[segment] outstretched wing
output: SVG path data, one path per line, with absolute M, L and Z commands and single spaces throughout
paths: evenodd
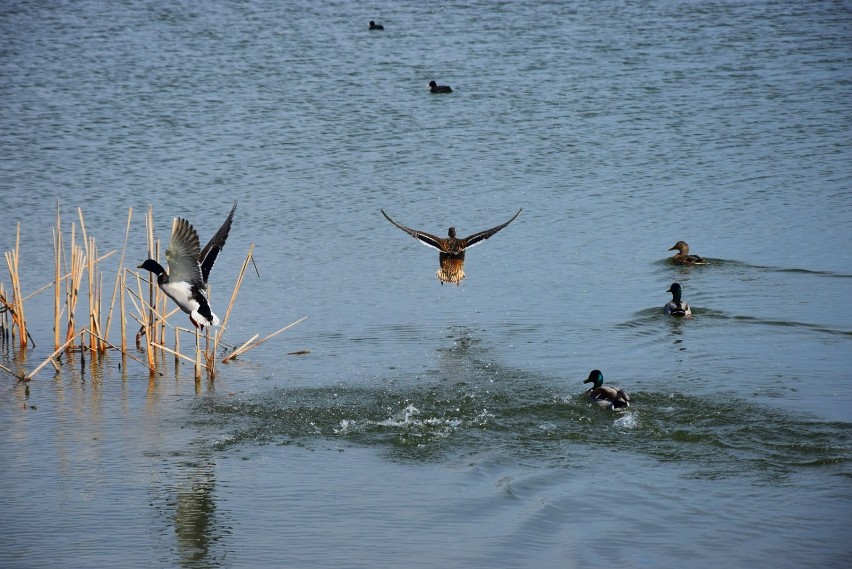
M 210 271 L 214 264 L 219 252 L 224 246 L 230 230 L 237 203 L 235 202 L 226 220 L 216 233 L 201 251 L 198 258 L 201 265 L 201 269 L 203 282 L 207 282 Z
M 424 244 L 440 251 L 445 252 L 444 240 L 441 239 L 434 235 L 412 229 L 408 227 L 398 223 L 392 219 L 381 209 L 382 213 L 387 220 L 400 229 L 417 239 Z
M 513 217 L 506 222 L 490 229 L 473 234 L 464 239 L 466 248 L 469 248 L 489 238 L 510 224 L 522 212 L 522 207 Z
M 171 237 L 166 252 L 169 268 L 169 281 L 174 282 L 180 282 L 184 281 L 194 285 L 199 285 L 203 283 L 199 261 L 200 247 L 197 233 L 193 226 L 186 220 L 182 218 L 174 218 Z

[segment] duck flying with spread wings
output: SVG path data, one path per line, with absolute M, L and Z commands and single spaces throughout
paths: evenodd
M 219 325 L 219 318 L 213 313 L 208 300 L 208 277 L 218 255 L 227 240 L 237 205 L 236 201 L 224 223 L 202 250 L 197 231 L 185 218 L 174 218 L 170 240 L 166 253 L 169 269 L 168 273 L 156 260 L 148 259 L 137 267 L 154 273 L 157 277 L 157 282 L 162 291 L 174 301 L 182 311 L 188 314 L 191 321 L 195 327 L 214 326 Z
M 429 233 L 412 229 L 395 221 L 382 210 L 382 214 L 389 222 L 418 240 L 422 243 L 439 251 L 439 260 L 440 266 L 436 274 L 442 285 L 448 283 L 459 285 L 466 276 L 463 269 L 466 250 L 486 240 L 504 228 L 517 218 L 521 212 L 522 207 L 513 217 L 506 222 L 490 229 L 478 232 L 463 238 L 457 238 L 455 227 L 450 227 L 448 231 L 448 237 L 442 238 Z

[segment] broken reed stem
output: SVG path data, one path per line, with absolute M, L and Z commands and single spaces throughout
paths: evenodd
M 189 357 L 177 351 L 171 349 L 161 344 L 156 343 L 152 341 L 152 345 L 157 348 L 165 351 L 173 355 L 177 358 L 183 359 L 194 364 L 197 362 Z M 207 367 L 202 365 L 202 367 Z
M 11 375 L 18 378 L 19 379 L 21 379 L 21 377 L 10 369 L 0 364 L 0 369 L 7 372 Z
M 98 340 L 102 342 L 109 347 L 114 349 L 118 349 L 123 355 L 128 357 L 140 364 L 148 368 L 151 374 L 156 374 L 162 376 L 164 373 L 159 372 L 155 369 L 148 366 L 142 361 L 130 354 L 125 351 L 121 350 L 116 346 L 112 344 L 107 341 L 102 337 L 88 330 L 82 331 L 83 332 L 87 332 L 90 334 L 97 336 Z
M 242 346 L 237 348 L 225 357 L 222 361 L 224 363 L 241 355 L 265 342 L 275 336 L 298 324 L 307 319 L 307 315 L 284 327 L 253 344 L 248 346 L 247 345 L 251 340 Z M 258 336 L 256 334 L 252 340 Z
M 255 334 L 255 335 L 241 345 L 237 347 L 227 356 L 221 361 L 224 363 L 232 359 L 233 359 L 247 350 L 249 345 L 257 338 L 258 338 L 259 334 Z
M 253 253 L 254 243 L 252 243 L 249 248 L 246 258 L 237 277 L 230 301 L 224 317 L 214 339 L 213 352 L 215 356 L 217 350 L 223 334 L 225 330 L 234 304 L 250 260 L 253 258 Z
M 55 357 L 68 348 L 75 340 L 79 336 L 83 334 L 86 330 L 80 330 L 75 336 L 68 339 L 63 345 L 59 347 L 44 361 L 31 372 L 22 378 L 25 381 L 29 381 L 44 367 L 49 363 L 53 361 Z

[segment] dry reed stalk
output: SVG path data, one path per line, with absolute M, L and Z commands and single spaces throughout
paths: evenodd
M 11 375 L 19 379 L 21 379 L 21 377 L 10 369 L 0 364 L 0 369 L 7 372 Z
M 122 269 L 124 262 L 131 224 L 133 207 L 129 208 L 125 236 L 119 263 L 119 270 L 116 275 L 116 278 L 106 324 L 105 335 L 108 339 L 112 320 L 113 310 L 115 305 L 116 297 L 121 289 L 122 293 L 120 303 L 120 307 L 121 313 L 120 317 L 121 323 L 121 346 L 126 349 L 125 331 L 124 326 L 124 317 L 123 313 L 124 309 L 123 286 L 121 286 L 123 279 L 126 275 L 122 275 Z
M 91 247 L 90 239 L 87 234 L 86 228 L 83 216 L 82 210 L 79 206 L 77 210 L 80 223 L 80 227 L 85 255 L 85 268 L 88 274 L 87 284 L 88 304 L 89 309 L 88 320 L 90 329 L 94 329 L 93 320 L 94 322 L 93 305 L 94 271 L 93 259 L 94 257 Z M 95 352 L 95 338 L 89 335 L 90 343 L 90 350 Z M 85 345 L 85 339 L 81 337 L 81 350 Z
M 96 285 L 97 275 L 95 271 L 95 266 L 96 248 L 94 238 L 90 237 L 86 241 L 87 274 L 89 318 L 89 329 L 94 330 L 98 328 L 99 312 L 98 290 Z M 97 340 L 95 336 L 89 334 L 90 344 L 90 350 L 94 353 L 99 352 Z M 82 224 L 82 211 L 80 214 Z
M 55 286 L 55 282 L 51 281 L 27 295 L 23 299 L 25 302 L 29 300 L 50 287 Z M 111 256 L 117 252 L 114 250 L 103 255 L 96 260 L 96 264 L 100 263 Z M 69 278 L 72 274 L 68 273 L 60 277 L 60 281 L 63 281 Z
M 201 376 L 201 357 L 199 339 L 199 332 L 196 327 L 195 336 L 195 361 L 194 370 L 195 380 L 200 382 Z
M 149 312 L 151 319 L 146 316 L 145 312 L 137 307 L 137 308 L 142 319 L 142 326 L 145 331 L 146 351 L 149 367 L 149 369 L 155 369 L 155 363 L 153 351 L 151 348 L 151 338 L 153 311 Z M 142 286 L 140 277 L 138 273 L 136 273 L 140 302 L 142 298 Z M 131 295 L 131 300 L 136 304 Z
M 13 322 L 12 331 L 12 336 L 14 341 L 15 328 L 17 327 L 20 338 L 20 347 L 22 351 L 26 349 L 29 335 L 27 329 L 24 313 L 23 298 L 21 291 L 19 275 L 20 245 L 20 223 L 18 221 L 16 235 L 16 245 L 13 251 L 5 252 L 5 257 L 10 275 L 12 289 L 11 314 Z
M 222 360 L 223 363 L 235 358 L 240 354 L 244 352 L 253 341 L 259 337 L 259 334 L 255 334 L 255 335 L 241 345 L 234 348 L 231 353 Z
M 205 330 L 205 349 L 203 353 L 204 359 L 205 360 L 208 373 L 208 379 L 215 379 L 215 349 L 211 349 L 210 340 L 210 329 L 208 326 Z
M 123 273 L 121 280 L 120 307 L 120 325 L 121 347 L 122 351 L 126 352 L 127 348 L 126 339 L 126 304 L 125 300 L 126 296 L 126 288 L 125 283 L 127 276 L 127 269 L 120 269 L 119 274 Z
M 224 317 L 221 322 L 220 327 L 215 336 L 214 340 L 213 351 L 214 355 L 218 348 L 223 334 L 226 329 L 229 318 L 238 293 L 250 260 L 253 258 L 253 252 L 254 244 L 252 243 L 249 248 L 246 258 L 237 277 L 230 301 Z
M 70 277 L 66 282 L 67 329 L 66 339 L 76 336 L 76 312 L 79 295 L 80 284 L 82 280 L 85 267 L 85 256 L 81 247 L 73 243 L 73 227 L 72 229 L 72 240 Z
M 112 349 L 116 349 L 120 351 L 122 355 L 127 357 L 148 368 L 151 374 L 156 374 L 162 376 L 163 374 L 155 369 L 148 366 L 142 361 L 130 354 L 125 351 L 122 351 L 118 347 L 110 343 L 102 337 L 98 335 L 98 340 L 102 342 Z M 95 334 L 88 330 L 84 330 L 80 332 L 87 332 L 90 334 Z
M 183 359 L 194 364 L 197 362 L 189 357 L 177 351 L 171 349 L 162 344 L 152 343 L 156 348 L 161 349 L 173 355 L 177 358 Z M 202 364 L 202 367 L 207 367 Z
M 307 319 L 307 315 L 271 334 L 259 341 L 251 345 L 247 345 L 251 340 L 233 351 L 225 357 L 222 361 L 224 363 L 239 356 L 256 347 L 282 332 L 283 332 Z M 256 334 L 252 339 L 252 340 L 258 336 Z
M 61 268 L 62 250 L 63 244 L 61 226 L 61 218 L 59 204 L 57 200 L 57 224 L 53 231 L 54 252 L 55 260 L 54 302 L 55 311 L 54 314 L 54 348 L 58 349 L 60 341 L 61 298 L 61 287 L 60 276 L 62 272 Z
M 179 328 L 175 328 L 175 349 L 176 355 L 180 355 L 180 339 Z M 176 361 L 177 363 L 177 358 Z
M 69 278 L 66 282 L 66 293 L 67 323 L 66 340 L 75 336 L 74 327 L 74 316 L 76 308 L 78 289 L 75 283 L 79 261 L 79 257 L 82 253 L 78 249 L 76 245 L 76 226 L 72 221 L 71 228 L 70 255 L 70 268 L 66 267 L 65 272 L 69 274 Z
M 146 228 L 147 248 L 148 258 L 152 259 L 156 258 L 152 206 L 149 205 L 147 213 L 145 218 L 146 222 Z M 149 317 L 147 321 L 153 322 L 153 315 L 155 311 L 155 288 L 153 279 L 149 279 L 148 296 Z M 146 329 L 146 335 L 149 336 L 154 332 L 153 327 Z
M 83 334 L 86 330 L 80 330 L 75 336 L 68 339 L 63 345 L 58 348 L 41 364 L 28 374 L 21 379 L 24 381 L 29 381 L 44 367 L 49 363 L 53 361 L 55 357 L 68 348 L 75 340 L 79 336 Z
M 2 282 L 0 282 L 0 304 L 4 305 L 0 307 L 0 344 L 3 344 L 6 340 L 6 335 L 8 328 L 8 311 L 5 300 L 6 296 Z

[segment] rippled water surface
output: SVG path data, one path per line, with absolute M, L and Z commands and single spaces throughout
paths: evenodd
M 21 287 L 26 296 L 54 279 L 52 237 L 58 203 L 66 239 L 93 236 L 102 255 L 104 297 L 110 297 L 119 267 L 133 268 L 146 257 L 144 214 L 150 205 L 163 247 L 175 216 L 187 217 L 208 240 L 237 200 L 234 228 L 211 276 L 213 309 L 222 315 L 250 245 L 255 253 L 228 323 L 226 349 L 307 316 L 306 320 L 195 384 L 191 364 L 158 357 L 159 378 L 114 351 L 98 361 L 74 355 L 25 383 L 0 370 L 0 567 L 436 567 L 844 567 L 852 540 L 852 375 L 852 159 L 852 6 L 847 2 L 696 2 L 350 3 L 346 2 L 40 3 L 11 1 L 0 12 L 0 247 L 14 250 L 20 221 Z M 464 236 L 502 223 L 521 207 L 524 211 L 508 228 L 468 252 L 462 286 L 439 285 L 437 255 L 385 221 L 381 209 L 405 225 L 443 236 L 451 224 Z M 32 370 L 53 352 L 53 294 L 50 288 L 25 301 L 33 346 L 23 355 L 12 341 L 0 344 L 0 364 L 14 373 Z M 581 381 L 595 368 L 631 394 L 632 407 L 618 414 L 590 406 Z M 695 317 L 674 321 L 662 313 L 672 281 L 681 283 Z M 709 264 L 682 269 L 666 259 L 677 240 L 686 240 Z M 451 95 L 429 95 L 431 79 L 454 87 Z M 386 25 L 383 32 L 367 31 L 371 18 Z M 0 281 L 10 297 L 5 264 Z

